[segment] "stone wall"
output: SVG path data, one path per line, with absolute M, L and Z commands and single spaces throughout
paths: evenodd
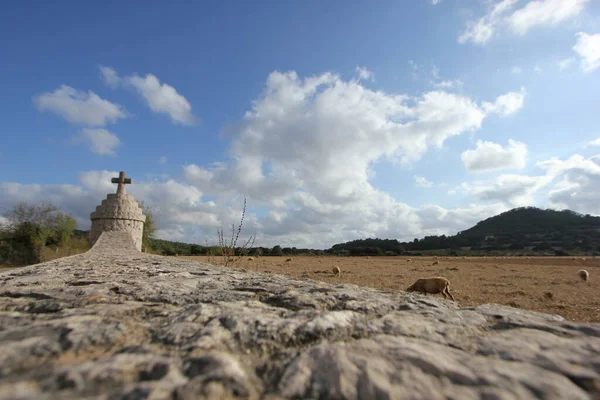
M 94 245 L 102 233 L 106 231 L 124 231 L 130 233 L 137 249 L 141 251 L 143 228 L 146 217 L 143 213 L 139 205 L 131 195 L 120 196 L 116 194 L 109 194 L 96 209 L 91 215 L 92 224 L 90 231 L 90 247 Z
M 0 273 L 0 399 L 326 399 L 412 399 L 585 400 L 600 399 L 600 324 L 575 324 L 561 317 L 492 304 L 468 307 L 438 297 L 340 284 L 334 285 L 305 279 L 209 265 L 185 259 L 144 254 L 137 251 L 128 232 L 103 232 L 93 248 L 86 253 Z

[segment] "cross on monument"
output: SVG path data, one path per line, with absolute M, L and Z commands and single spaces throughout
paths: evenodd
M 113 178 L 111 179 L 111 183 L 117 183 L 118 185 L 117 192 L 116 192 L 119 197 L 124 197 L 126 194 L 125 188 L 125 184 L 131 184 L 132 182 L 131 178 L 125 178 L 126 175 L 124 171 L 120 171 L 119 176 L 118 178 Z

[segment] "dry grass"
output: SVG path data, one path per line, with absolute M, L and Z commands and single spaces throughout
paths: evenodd
M 488 303 L 494 303 L 560 315 L 571 321 L 600 323 L 600 298 L 597 294 L 600 290 L 600 259 L 593 258 L 549 257 L 512 258 L 490 257 L 446 258 L 438 257 L 440 265 L 432 265 L 434 257 L 413 257 L 408 264 L 405 258 L 399 257 L 294 257 L 292 262 L 287 262 L 285 257 L 262 257 L 250 263 L 244 263 L 239 267 L 266 272 L 290 275 L 299 278 L 307 278 L 337 284 L 344 282 L 381 289 L 404 290 L 417 279 L 435 276 L 444 276 L 451 281 L 451 290 L 460 306 L 473 306 Z M 582 282 L 576 272 L 583 267 L 590 273 L 590 282 Z M 343 272 L 342 277 L 334 276 L 332 268 L 338 264 Z M 207 257 L 185 257 L 203 262 L 207 262 Z

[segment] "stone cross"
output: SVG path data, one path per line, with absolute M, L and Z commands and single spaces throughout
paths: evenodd
M 131 178 L 125 178 L 126 175 L 124 171 L 120 171 L 119 176 L 118 178 L 113 178 L 111 179 L 111 183 L 118 183 L 117 194 L 120 197 L 124 197 L 126 194 L 125 188 L 125 184 L 131 184 L 132 182 Z

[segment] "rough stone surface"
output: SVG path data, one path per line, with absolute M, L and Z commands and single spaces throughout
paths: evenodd
M 573 324 L 560 317 L 490 304 L 468 309 L 437 297 L 339 285 L 208 265 L 179 258 L 170 258 L 139 253 L 128 232 L 105 232 L 88 253 L 0 273 L 0 399 L 218 399 L 225 398 L 276 399 L 282 398 L 331 399 L 600 399 L 600 324 Z
M 133 239 L 135 247 L 141 251 L 143 227 L 146 218 L 134 197 L 130 195 L 109 194 L 96 209 L 91 215 L 92 222 L 90 232 L 90 247 L 94 245 L 103 232 L 108 231 L 124 231 L 129 232 Z

